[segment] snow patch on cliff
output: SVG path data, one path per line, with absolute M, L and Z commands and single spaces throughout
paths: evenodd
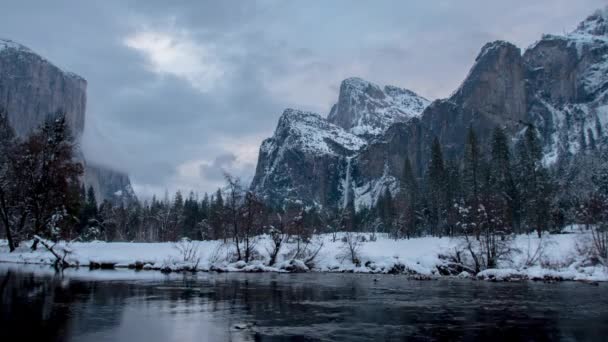
M 336 150 L 342 148 L 351 151 L 358 151 L 366 144 L 365 140 L 345 131 L 341 128 L 328 122 L 319 115 L 314 113 L 301 111 L 293 109 L 287 109 L 279 121 L 275 137 L 280 136 L 286 136 L 286 143 L 292 147 L 298 147 L 300 151 L 304 152 L 326 154 L 337 154 Z
M 388 85 L 383 87 L 356 77 L 344 79 L 341 85 L 338 103 L 334 105 L 328 116 L 329 121 L 342 127 L 350 132 L 359 136 L 371 137 L 383 134 L 393 123 L 406 121 L 413 117 L 418 117 L 431 102 L 409 90 Z

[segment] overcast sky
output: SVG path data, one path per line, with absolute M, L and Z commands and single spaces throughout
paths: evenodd
M 248 179 L 253 175 L 260 141 L 272 134 L 279 116 L 286 107 L 310 110 L 325 115 L 336 98 L 340 82 L 347 77 L 358 76 L 380 84 L 390 84 L 410 89 L 430 99 L 447 97 L 462 81 L 483 43 L 499 39 L 510 41 L 523 48 L 537 40 L 542 33 L 560 34 L 570 30 L 596 9 L 606 5 L 606 0 L 544 0 L 330 1 L 169 1 L 151 0 L 127 1 L 1 0 L 0 37 L 12 39 L 33 49 L 63 69 L 77 73 L 88 80 L 88 104 L 83 147 L 88 158 L 128 172 L 139 196 L 143 197 L 175 190 L 213 191 L 221 182 L 223 169 Z

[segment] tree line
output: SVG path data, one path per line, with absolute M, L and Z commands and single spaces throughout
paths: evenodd
M 409 160 L 405 159 L 398 189 L 394 194 L 387 188 L 372 207 L 355 209 L 352 197 L 346 208 L 323 209 L 294 200 L 288 200 L 280 207 L 271 207 L 238 179 L 227 174 L 224 186 L 212 194 L 197 195 L 192 191 L 185 196 L 179 191 L 170 196 L 126 203 L 98 202 L 93 187 L 85 188 L 82 183 L 83 167 L 76 157 L 77 148 L 64 116 L 60 114 L 53 116 L 25 139 L 16 138 L 6 115 L 4 111 L 0 115 L 0 217 L 11 251 L 23 241 L 39 236 L 48 239 L 126 241 L 176 241 L 182 238 L 197 240 L 219 240 L 235 242 L 238 260 L 249 260 L 255 250 L 256 236 L 267 233 L 279 248 L 284 239 L 295 238 L 299 245 L 308 243 L 312 234 L 343 231 L 383 232 L 399 239 L 426 235 L 437 236 L 461 236 L 485 243 L 483 259 L 491 263 L 500 252 L 500 242 L 513 234 L 536 232 L 540 236 L 544 231 L 559 232 L 568 224 L 581 223 L 591 227 L 600 227 L 608 218 L 608 155 L 605 136 L 598 119 L 594 130 L 582 130 L 577 145 L 579 152 L 571 155 L 568 137 L 560 137 L 559 150 L 551 167 L 546 165 L 538 131 L 532 126 L 525 127 L 513 145 L 502 127 L 494 128 L 490 143 L 482 147 L 473 128 L 468 128 L 462 156 L 457 159 L 445 159 L 439 139 L 435 138 L 431 146 L 429 162 L 422 177 L 417 177 Z M 598 243 L 606 244 L 604 232 L 599 230 Z
M 578 153 L 573 155 L 562 144 L 553 167 L 546 164 L 538 131 L 532 126 L 526 127 L 515 144 L 511 144 L 504 130 L 500 126 L 494 129 L 488 147 L 482 148 L 473 127 L 469 127 L 462 157 L 456 160 L 445 160 L 439 140 L 435 138 L 431 148 L 430 159 L 423 177 L 416 178 L 409 160 L 405 159 L 399 192 L 394 195 L 387 189 L 372 209 L 361 213 L 359 221 L 363 226 L 372 224 L 375 228 L 399 238 L 424 235 L 441 236 L 451 236 L 463 234 L 474 228 L 476 236 L 484 224 L 491 225 L 505 234 L 536 232 L 539 236 L 543 231 L 560 232 L 566 225 L 584 221 L 585 211 L 590 199 L 598 190 L 597 179 L 606 166 L 605 138 L 599 123 L 594 133 L 590 130 L 581 136 Z

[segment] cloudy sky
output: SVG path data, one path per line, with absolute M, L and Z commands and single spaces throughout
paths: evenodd
M 271 135 L 283 108 L 290 107 L 314 111 L 325 115 L 336 98 L 340 81 L 346 77 L 358 76 L 380 84 L 391 84 L 410 89 L 430 99 L 447 97 L 462 81 L 482 45 L 486 42 L 499 39 L 511 41 L 521 47 L 529 46 L 544 33 L 560 34 L 573 29 L 580 20 L 606 4 L 606 0 L 530 0 L 344 1 L 194 1 L 126 0 L 89 1 L 1 0 L 0 37 L 12 39 L 31 48 L 62 68 L 79 74 L 88 80 L 88 108 L 83 146 L 89 158 L 130 173 L 137 194 L 143 197 L 175 190 L 213 191 L 222 180 L 222 169 L 247 179 L 253 176 L 260 141 Z

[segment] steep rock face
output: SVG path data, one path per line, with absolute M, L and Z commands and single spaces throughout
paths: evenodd
M 272 184 L 256 183 L 257 188 L 273 194 L 274 202 L 281 202 L 286 189 L 321 188 L 321 194 L 329 187 L 317 185 L 331 179 L 332 202 L 324 201 L 323 196 L 312 197 L 304 191 L 293 191 L 289 194 L 308 203 L 342 207 L 348 204 L 350 193 L 357 208 L 373 205 L 386 188 L 394 194 L 399 191 L 405 158 L 409 158 L 416 173 L 421 177 L 427 168 L 432 141 L 436 138 L 441 142 L 446 159 L 462 158 L 468 128 L 473 127 L 485 152 L 489 152 L 492 130 L 498 126 L 504 128 L 514 144 L 518 140 L 526 127 L 533 126 L 540 132 L 544 150 L 544 162 L 549 165 L 559 160 L 560 154 L 573 154 L 579 152 L 582 141 L 598 138 L 595 127 L 598 123 L 603 128 L 608 122 L 608 7 L 591 15 L 572 32 L 563 36 L 546 35 L 522 54 L 519 48 L 507 42 L 499 41 L 488 43 L 482 48 L 463 84 L 448 98 L 434 101 L 429 105 L 422 100 L 413 102 L 415 110 L 403 110 L 404 102 L 389 94 L 390 90 L 356 78 L 345 80 L 341 85 L 338 103 L 333 107 L 328 120 L 348 131 L 366 139 L 366 144 L 323 165 L 327 171 L 316 169 L 316 163 L 300 164 L 290 172 L 300 169 L 305 174 L 315 169 L 314 177 L 300 179 L 295 175 L 283 178 L 281 183 Z M 277 172 L 272 168 L 262 168 L 258 165 L 257 180 L 269 176 L 280 178 L 283 171 Z M 266 166 L 274 157 L 262 151 L 259 162 Z M 406 91 L 398 91 L 402 96 L 413 99 Z M 297 147 L 290 151 L 294 156 L 301 152 Z M 288 131 L 282 140 L 288 140 Z
M 341 128 L 328 122 L 317 114 L 290 109 L 286 109 L 280 119 L 273 137 L 265 140 L 261 147 L 255 176 L 252 183 L 252 188 L 257 192 L 263 195 L 269 202 L 279 205 L 286 199 L 301 200 L 321 206 L 330 205 L 337 205 L 341 197 L 341 181 L 345 176 L 345 166 L 348 158 L 354 155 L 366 142 L 357 136 L 347 132 Z
M 411 128 L 399 125 L 391 126 L 392 134 L 386 134 L 381 144 L 388 146 L 400 146 L 393 153 L 387 152 L 384 162 L 394 178 L 400 175 L 400 165 L 407 155 L 410 159 L 415 171 L 422 177 L 428 162 L 432 140 L 437 137 L 442 145 L 446 158 L 461 158 L 469 125 L 476 131 L 482 146 L 489 152 L 489 141 L 494 127 L 499 126 L 505 129 L 514 142 L 528 125 L 534 125 L 540 132 L 547 164 L 555 163 L 561 153 L 577 153 L 582 132 L 587 132 L 589 128 L 594 132 L 597 119 L 604 125 L 608 122 L 608 44 L 606 10 L 594 14 L 581 23 L 575 31 L 564 36 L 544 36 L 522 55 L 519 49 L 510 43 L 499 41 L 486 44 L 482 49 L 464 82 L 448 99 L 435 101 L 425 109 L 420 118 L 420 129 L 414 134 Z M 383 148 L 370 144 L 359 156 L 359 164 L 373 164 L 377 166 L 368 170 L 367 181 L 386 178 L 385 173 L 377 167 L 383 163 L 376 157 Z M 413 137 L 404 143 L 404 136 Z M 373 149 L 377 152 L 366 152 Z
M 445 149 L 448 156 L 458 154 L 464 142 L 463 136 L 471 124 L 482 140 L 488 139 L 494 126 L 501 126 L 512 132 L 516 130 L 521 126 L 520 122 L 526 120 L 527 112 L 526 70 L 520 50 L 512 44 L 501 41 L 485 44 L 482 49 L 468 75 L 462 84 L 449 99 L 436 101 L 425 111 L 422 117 L 422 123 L 429 131 L 429 135 L 438 137 Z
M 9 115 L 9 120 L 19 137 L 25 137 L 42 124 L 48 116 L 60 112 L 65 113 L 68 124 L 78 142 L 84 132 L 86 103 L 86 94 L 87 82 L 79 76 L 72 73 L 65 72 L 24 46 L 9 40 L 0 40 L 0 105 L 6 109 Z M 85 165 L 85 172 L 84 179 L 86 186 L 93 186 L 98 201 L 106 199 L 116 202 L 123 202 L 135 199 L 128 176 L 122 173 L 89 163 L 80 150 L 77 155 Z
M 392 125 L 383 137 L 375 140 L 361 150 L 353 160 L 352 173 L 350 184 L 354 198 L 355 208 L 371 207 L 384 192 L 387 187 L 394 194 L 399 191 L 405 158 L 409 156 L 413 169 L 422 169 L 423 150 L 427 146 L 422 143 L 428 140 L 425 136 L 426 132 L 417 117 L 407 122 L 399 122 Z
M 502 41 L 496 41 L 485 45 L 478 56 L 468 76 L 458 90 L 451 96 L 450 101 L 461 107 L 464 112 L 470 112 L 470 122 L 476 121 L 481 117 L 494 125 L 511 126 L 526 117 L 526 89 L 525 85 L 526 71 L 520 49 L 509 43 Z
M 383 134 L 393 123 L 406 121 L 413 117 L 418 117 L 429 103 L 429 101 L 411 91 L 392 86 L 381 87 L 375 84 L 359 78 L 348 78 L 341 83 L 338 101 L 332 108 L 328 116 L 328 121 L 337 125 L 354 134 L 364 137 L 371 138 Z
M 28 134 L 51 114 L 61 111 L 66 113 L 66 118 L 74 134 L 81 135 L 84 129 L 87 82 L 82 78 L 72 73 L 65 73 L 46 60 L 25 47 L 9 40 L 0 40 L 0 103 L 8 111 L 11 124 L 19 136 L 24 136 Z
M 526 50 L 523 56 L 530 71 L 529 81 L 531 85 L 530 100 L 528 107 L 530 119 L 541 131 L 545 145 L 545 160 L 550 163 L 556 160 L 560 153 L 576 153 L 579 149 L 581 134 L 591 128 L 593 132 L 598 119 L 604 126 L 608 121 L 608 7 L 591 15 L 572 32 L 563 36 L 546 35 L 539 41 Z

